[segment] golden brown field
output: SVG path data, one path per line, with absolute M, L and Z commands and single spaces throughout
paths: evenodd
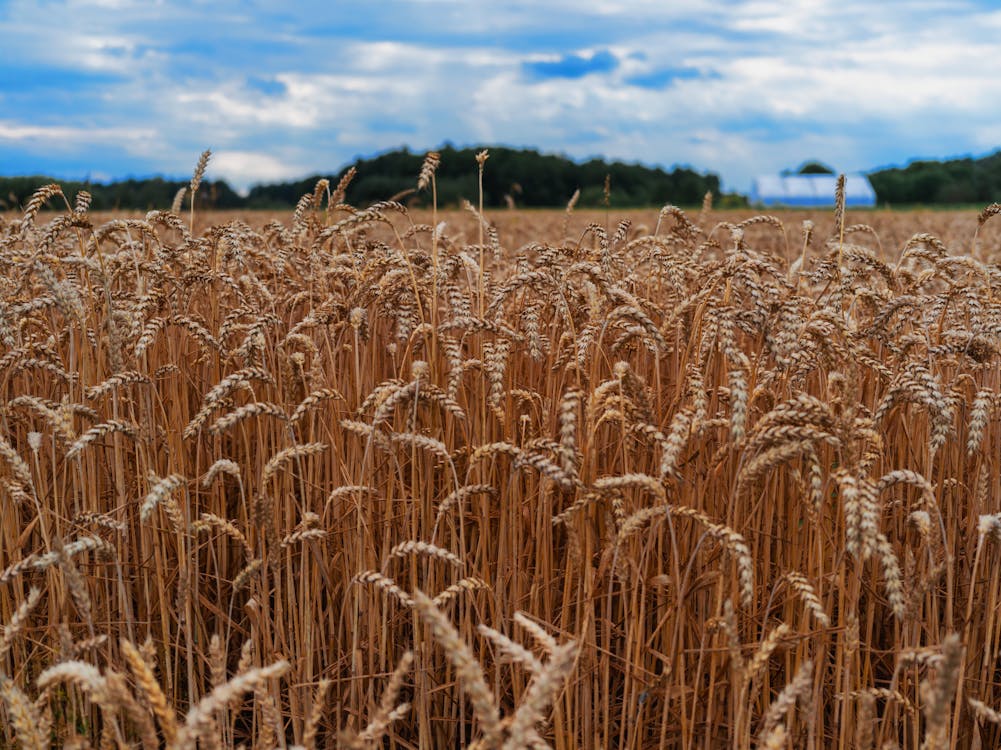
M 56 187 L 40 193 L 23 214 L 0 219 L 0 503 L 0 747 L 363 748 L 992 748 L 1001 743 L 1001 508 L 999 504 L 1001 277 L 994 213 L 804 213 L 626 212 L 415 212 L 389 201 L 360 211 L 339 203 L 344 189 L 322 185 L 290 216 L 153 213 L 133 218 L 89 215 L 84 197 L 57 214 L 38 214 L 42 202 L 63 203 Z

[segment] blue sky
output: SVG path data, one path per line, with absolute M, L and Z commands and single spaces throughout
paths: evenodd
M 1001 7 L 995 2 L 831 0 L 712 0 L 480 1 L 390 0 L 303 2 L 236 1 L 0 0 L 0 174 L 46 173 L 60 178 L 186 175 L 206 146 L 215 152 L 208 176 L 227 179 L 236 187 L 333 171 L 353 159 L 404 145 L 420 151 L 444 143 L 526 146 L 579 158 L 597 156 L 669 166 L 683 164 L 720 174 L 728 188 L 747 191 L 752 178 L 817 158 L 847 172 L 918 159 L 989 153 L 1001 146 L 1001 79 L 993 69 L 1001 37 Z

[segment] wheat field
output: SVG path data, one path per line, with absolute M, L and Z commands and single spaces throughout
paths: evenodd
M 40 189 L 22 214 L 0 218 L 0 624 L 0 747 L 41 748 L 587 748 L 991 748 L 1001 743 L 1001 502 L 999 498 L 1001 290 L 996 204 L 977 214 L 847 214 L 845 210 L 773 216 L 665 209 L 631 214 L 555 212 L 412 211 L 390 200 L 360 210 L 342 203 L 347 184 L 319 183 L 289 217 L 200 216 L 190 207 L 205 163 L 171 209 L 133 218 L 91 216 L 86 195 L 64 196 L 57 185 Z M 433 202 L 435 158 L 415 178 Z

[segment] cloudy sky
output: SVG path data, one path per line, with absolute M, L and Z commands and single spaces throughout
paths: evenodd
M 354 159 L 406 144 L 418 152 L 443 143 L 527 146 L 580 158 L 599 156 L 717 172 L 729 189 L 748 190 L 752 177 L 818 158 L 843 171 L 867 170 L 920 157 L 983 155 L 1001 146 L 1001 79 L 995 68 L 1001 44 L 1001 13 L 996 2 L 917 0 L 874 2 L 870 0 L 508 0 L 235 1 L 0 0 L 0 174 L 44 173 L 61 178 L 186 175 L 206 146 L 216 153 L 208 174 L 240 187 L 334 170 Z

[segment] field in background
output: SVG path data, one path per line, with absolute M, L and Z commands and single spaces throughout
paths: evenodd
M 1001 705 L 1001 511 L 998 474 L 1001 314 L 996 213 L 781 212 L 778 220 L 745 212 L 450 212 L 409 214 L 398 204 L 332 209 L 322 190 L 293 215 L 216 214 L 160 213 L 133 218 L 75 213 L 7 215 L 0 222 L 0 493 L 0 707 L 0 747 L 209 747 L 752 748 L 994 747 Z
M 855 223 L 873 226 L 880 242 L 870 242 L 891 261 L 893 252 L 899 253 L 910 238 L 918 233 L 930 233 L 942 240 L 953 254 L 969 253 L 977 225 L 978 210 L 937 209 L 933 210 L 880 210 L 848 211 L 848 227 Z M 513 251 L 533 241 L 556 241 L 566 225 L 569 237 L 576 232 L 577 237 L 591 224 L 597 224 L 613 233 L 619 221 L 630 220 L 633 233 L 652 231 L 658 220 L 658 210 L 575 210 L 567 224 L 565 210 L 489 210 L 489 222 L 496 227 L 506 249 Z M 801 251 L 802 221 L 813 221 L 818 236 L 828 238 L 833 227 L 833 212 L 828 210 L 713 210 L 712 221 L 738 223 L 755 216 L 766 214 L 774 215 L 782 223 L 792 252 Z M 195 217 L 195 232 L 200 233 L 213 226 L 241 220 L 258 231 L 271 221 L 289 222 L 290 214 L 270 211 L 218 211 L 197 213 Z M 478 242 L 477 219 L 467 211 L 451 209 L 436 212 L 437 220 L 446 222 L 448 235 L 456 241 Z M 778 251 L 785 248 L 776 231 L 767 227 L 752 227 L 747 230 L 763 251 Z M 987 223 L 978 239 L 987 251 L 1001 253 L 1001 228 Z M 99 224 L 114 219 L 143 219 L 143 212 L 94 212 L 92 220 Z M 411 211 L 412 221 L 426 224 L 432 221 L 431 210 Z M 10 221 L 20 219 L 20 214 L 8 212 L 0 215 Z M 687 209 L 692 218 L 698 217 L 698 210 Z M 40 223 L 52 218 L 43 214 Z

